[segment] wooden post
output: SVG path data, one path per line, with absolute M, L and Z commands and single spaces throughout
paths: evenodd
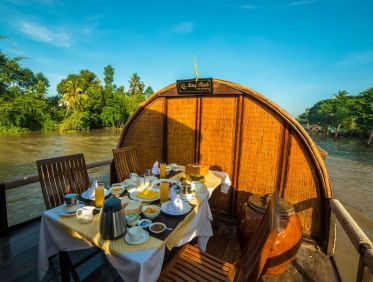
M 1 235 L 5 234 L 8 230 L 7 212 L 6 193 L 5 188 L 5 184 L 3 183 L 1 184 L 0 185 L 0 235 Z
M 330 221 L 329 234 L 327 249 L 327 255 L 329 256 L 334 256 L 336 237 L 336 218 L 335 214 L 331 211 Z

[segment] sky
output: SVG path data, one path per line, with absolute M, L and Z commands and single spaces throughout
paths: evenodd
M 213 1 L 194 0 L 190 1 L 130 1 L 116 0 L 96 1 L 77 0 L 73 1 L 51 0 L 0 0 L 0 34 L 8 38 L 0 41 L 0 49 L 11 57 L 24 56 L 22 64 L 37 72 L 43 72 L 50 81 L 49 95 L 55 95 L 57 83 L 71 73 L 77 73 L 82 69 L 90 69 L 102 80 L 104 67 L 110 63 L 115 69 L 115 83 L 128 89 L 128 79 L 133 72 L 137 72 L 146 85 L 158 90 L 180 79 L 194 78 L 193 55 L 197 62 L 199 77 L 212 77 L 239 83 L 260 92 L 295 116 L 321 99 L 329 98 L 340 90 L 345 90 L 354 95 L 373 86 L 373 0 L 335 0 Z

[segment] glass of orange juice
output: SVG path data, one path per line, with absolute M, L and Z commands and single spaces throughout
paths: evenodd
M 169 183 L 165 182 L 161 182 L 163 183 L 160 183 L 160 202 L 163 203 L 167 201 L 168 201 L 169 197 Z
M 97 186 L 95 188 L 95 201 L 96 207 L 101 208 L 103 206 L 104 202 L 104 183 L 97 183 Z
M 166 176 L 166 165 L 165 163 L 161 163 L 160 166 L 160 178 L 165 178 Z

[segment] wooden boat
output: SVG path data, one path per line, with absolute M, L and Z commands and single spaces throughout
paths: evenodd
M 237 247 L 231 240 L 235 232 L 235 220 L 250 195 L 267 194 L 277 189 L 283 199 L 293 205 L 303 231 L 302 245 L 295 260 L 288 270 L 276 277 L 262 277 L 266 281 L 306 281 L 310 279 L 317 281 L 335 281 L 340 279 L 333 257 L 336 232 L 335 231 L 336 218 L 340 221 L 360 256 L 357 280 L 362 281 L 373 269 L 373 257 L 372 244 L 338 201 L 334 199 L 332 190 L 322 156 L 326 156 L 326 152 L 321 153 L 304 129 L 295 119 L 280 107 L 256 91 L 238 84 L 218 79 L 202 79 L 197 81 L 179 81 L 160 90 L 147 99 L 125 125 L 118 147 L 135 146 L 139 152 L 141 169 L 149 168 L 155 160 L 184 165 L 192 163 L 207 165 L 212 169 L 226 172 L 231 176 L 232 186 L 228 195 L 214 193 L 210 200 L 210 205 L 222 226 L 212 240 L 207 251 L 222 257 L 232 256 Z M 0 196 L 5 198 L 5 190 L 37 181 L 37 175 L 26 178 L 0 184 Z M 113 183 L 116 179 L 115 167 L 110 160 L 96 163 L 92 165 L 88 164 L 88 168 L 111 163 L 111 179 Z M 3 237 L 15 232 L 17 228 L 12 228 L 10 232 L 4 225 L 4 200 L 1 207 Z M 220 247 L 223 241 L 224 248 Z

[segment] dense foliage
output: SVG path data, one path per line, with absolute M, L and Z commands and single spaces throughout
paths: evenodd
M 369 144 L 373 135 L 373 88 L 370 88 L 354 96 L 350 95 L 345 91 L 340 91 L 330 99 L 322 100 L 318 102 L 299 116 L 298 120 L 304 124 L 308 123 L 312 125 L 319 125 L 325 134 L 334 133 L 334 137 L 338 137 L 339 133 L 342 132 L 350 135 L 355 133 L 362 137 L 369 135 Z
M 109 65 L 104 68 L 104 85 L 94 73 L 88 70 L 82 70 L 77 74 L 70 74 L 57 85 L 57 96 L 48 96 L 49 80 L 41 73 L 35 73 L 20 64 L 20 58 L 10 58 L 0 51 L 0 133 L 17 133 L 32 130 L 58 130 L 62 131 L 81 130 L 87 130 L 92 128 L 113 127 L 120 127 L 126 122 L 128 118 L 137 108 L 140 103 L 153 93 L 152 87 L 146 87 L 136 72 L 132 74 L 129 81 L 129 91 L 126 92 L 124 86 L 118 86 L 114 84 L 114 68 Z

